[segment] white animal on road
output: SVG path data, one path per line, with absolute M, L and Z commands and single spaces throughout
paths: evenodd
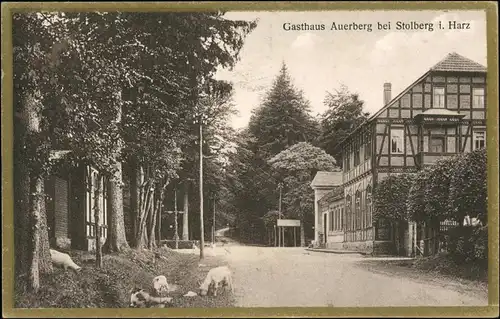
M 169 297 L 159 297 L 151 296 L 148 292 L 143 289 L 138 288 L 134 288 L 131 292 L 130 301 L 130 307 L 137 307 L 141 308 L 146 307 L 154 307 L 156 306 L 160 308 L 164 308 L 165 304 L 171 302 L 173 298 Z
M 217 297 L 217 290 L 220 284 L 229 288 L 233 292 L 234 292 L 232 280 L 232 275 L 230 269 L 226 266 L 219 266 L 221 267 L 212 268 L 208 273 L 204 281 L 200 286 L 200 296 L 206 296 L 211 286 L 213 286 L 213 295 Z
M 166 276 L 161 275 L 156 277 L 155 277 L 152 282 L 152 285 L 155 292 L 159 295 L 160 295 L 165 292 L 165 293 L 169 292 L 169 287 Z
M 74 263 L 69 255 L 52 249 L 50 249 L 51 259 L 52 263 L 58 267 L 62 267 L 66 270 L 68 267 L 76 272 L 79 272 L 82 268 L 75 263 Z

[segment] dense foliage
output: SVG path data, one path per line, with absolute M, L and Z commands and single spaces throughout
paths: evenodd
M 126 247 L 122 190 L 123 182 L 122 163 L 130 164 L 130 178 L 139 177 L 131 187 L 131 210 L 137 217 L 126 218 L 139 224 L 134 244 L 143 239 L 143 234 L 149 236 L 149 245 L 154 242 L 155 217 L 161 205 L 165 186 L 177 177 L 190 178 L 185 172 L 192 172 L 193 160 L 198 148 L 192 142 L 198 138 L 198 126 L 201 120 L 210 146 L 204 147 L 216 169 L 206 170 L 213 176 L 221 176 L 225 171 L 216 164 L 224 161 L 222 145 L 226 144 L 229 129 L 227 120 L 232 110 L 230 103 L 232 84 L 214 80 L 214 74 L 219 68 L 232 68 L 237 61 L 246 36 L 256 27 L 256 21 L 232 21 L 224 18 L 224 12 L 173 13 L 74 12 L 68 13 L 30 12 L 13 14 L 13 35 L 15 106 L 18 121 L 16 129 L 16 158 L 21 160 L 15 169 L 20 192 L 16 195 L 16 206 L 21 212 L 16 219 L 17 234 L 26 234 L 26 239 L 16 238 L 16 242 L 28 240 L 33 242 L 30 253 L 19 253 L 17 260 L 30 271 L 29 281 L 32 288 L 38 289 L 39 268 L 43 273 L 45 264 L 49 264 L 47 228 L 43 202 L 43 182 L 53 163 L 50 158 L 54 150 L 64 150 L 67 156 L 61 159 L 71 166 L 77 163 L 91 165 L 110 181 L 109 194 L 110 202 L 108 248 L 118 250 Z M 152 222 L 145 227 L 147 215 Z
M 454 168 L 451 175 L 449 201 L 450 212 L 455 220 L 462 222 L 464 216 L 477 217 L 481 220 L 484 225 L 487 223 L 487 166 L 486 149 L 482 148 L 465 154 L 454 164 Z
M 333 156 L 340 164 L 341 155 L 341 151 L 338 146 L 347 136 L 368 119 L 368 113 L 363 111 L 363 106 L 364 102 L 360 99 L 358 94 L 350 92 L 347 86 L 343 85 L 334 93 L 328 92 L 323 103 L 328 108 L 321 116 L 320 120 L 321 128 L 321 132 L 318 138 L 318 144 L 329 154 Z
M 283 182 L 285 188 L 283 197 L 284 209 L 287 217 L 301 219 L 301 246 L 305 246 L 305 226 L 306 220 L 310 222 L 314 220 L 314 196 L 310 186 L 311 182 L 318 171 L 335 171 L 339 170 L 333 157 L 329 155 L 322 149 L 305 142 L 300 142 L 284 150 L 269 160 L 269 163 Z
M 379 182 L 373 193 L 373 211 L 374 219 L 381 218 L 394 221 L 408 221 L 409 219 L 407 205 L 407 200 L 410 189 L 414 180 L 414 174 L 401 174 L 399 175 L 392 175 Z

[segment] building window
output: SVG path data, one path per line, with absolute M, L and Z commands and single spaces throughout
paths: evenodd
M 352 230 L 352 221 L 351 206 L 351 202 L 352 200 L 350 195 L 349 194 L 346 198 L 346 214 L 347 230 Z
M 475 131 L 473 134 L 473 144 L 474 150 L 482 148 L 485 148 L 485 143 L 486 141 L 485 136 L 485 132 L 483 131 Z
M 361 223 L 361 194 L 359 190 L 357 192 L 356 190 L 355 201 L 355 229 L 360 229 Z
M 346 158 L 345 165 L 346 171 L 347 173 L 350 169 L 350 153 L 347 153 Z
M 333 231 L 334 229 L 334 220 L 333 215 L 334 213 L 331 209 L 329 213 L 329 218 L 330 220 L 329 224 L 330 228 L 329 226 L 330 231 Z
M 473 103 L 473 108 L 483 108 L 485 107 L 484 102 L 484 89 L 482 88 L 474 88 L 473 91 L 473 98 L 472 105 Z
M 444 87 L 434 87 L 433 102 L 433 107 L 436 108 L 444 108 L 445 106 L 445 96 Z
M 442 137 L 431 137 L 430 141 L 429 150 L 432 153 L 443 153 L 444 151 L 444 138 Z
M 86 176 L 86 215 L 86 237 L 96 237 L 95 226 L 95 216 L 94 216 L 96 200 L 98 204 L 99 208 L 99 223 L 101 227 L 101 236 L 105 238 L 107 235 L 107 220 L 108 216 L 107 211 L 107 204 L 108 193 L 104 177 L 102 177 L 101 182 L 101 193 L 97 199 L 95 196 L 95 192 L 97 185 L 98 170 L 87 166 Z
M 357 147 L 354 153 L 354 167 L 358 166 L 360 163 L 360 149 L 358 148 Z
M 366 190 L 366 199 L 365 203 L 366 207 L 367 221 L 368 226 L 371 227 L 372 225 L 372 219 L 371 221 L 372 215 L 372 190 L 371 185 L 369 185 Z
M 365 143 L 364 155 L 364 159 L 366 160 L 370 158 L 371 156 L 371 141 L 369 138 L 366 144 Z
M 391 153 L 394 154 L 402 154 L 403 152 L 403 143 L 404 133 L 403 129 L 392 129 L 391 132 Z

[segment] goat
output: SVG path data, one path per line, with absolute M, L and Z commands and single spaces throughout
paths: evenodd
M 157 295 L 160 295 L 165 292 L 166 293 L 170 292 L 169 291 L 169 286 L 167 280 L 167 279 L 165 276 L 161 275 L 162 276 L 158 276 L 153 279 L 152 284 L 153 288 Z
M 207 295 L 209 290 L 212 285 L 213 288 L 213 295 L 217 297 L 217 291 L 219 284 L 226 286 L 233 292 L 234 292 L 231 272 L 227 266 L 219 266 L 221 267 L 212 268 L 208 273 L 204 281 L 200 285 L 200 295 L 203 296 Z
M 53 264 L 59 267 L 63 267 L 66 271 L 68 267 L 76 272 L 79 272 L 82 268 L 75 263 L 74 263 L 69 255 L 52 249 L 50 249 L 51 260 Z
M 166 303 L 171 303 L 173 298 L 169 297 L 157 297 L 153 296 L 143 289 L 138 288 L 134 288 L 131 292 L 130 301 L 130 307 L 137 307 L 141 308 L 148 307 L 152 307 L 156 306 L 160 308 L 164 308 Z

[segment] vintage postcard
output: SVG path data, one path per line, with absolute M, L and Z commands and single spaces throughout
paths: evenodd
M 429 2 L 416 4 L 383 2 L 321 3 L 310 2 L 236 3 L 212 2 L 90 3 L 9 3 L 2 6 L 3 309 L 5 317 L 183 317 L 492 316 L 498 315 L 498 99 L 497 4 L 492 2 Z

